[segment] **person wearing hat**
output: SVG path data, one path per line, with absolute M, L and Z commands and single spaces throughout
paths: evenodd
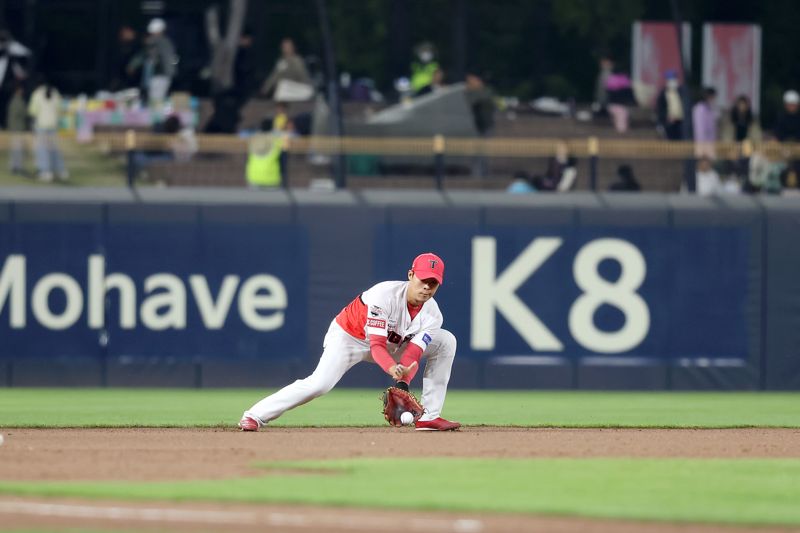
M 258 402 L 244 413 L 238 425 L 244 431 L 256 431 L 289 410 L 329 392 L 350 368 L 362 361 L 374 362 L 395 381 L 395 386 L 407 391 L 418 370 L 420 358 L 427 358 L 422 385 L 422 404 L 426 411 L 415 424 L 415 429 L 425 431 L 457 430 L 461 425 L 441 417 L 457 343 L 454 335 L 442 328 L 443 316 L 433 297 L 443 282 L 444 263 L 440 257 L 432 253 L 424 253 L 417 256 L 407 272 L 407 280 L 381 282 L 355 297 L 332 321 L 323 343 L 323 352 L 316 368 L 310 376 L 302 380 L 298 380 Z
M 669 70 L 665 72 L 665 86 L 660 93 L 657 99 L 657 108 L 658 126 L 665 138 L 669 140 L 679 140 L 683 139 L 683 123 L 688 110 L 684 110 L 683 99 L 685 88 L 681 85 L 676 70 Z
M 410 80 L 412 92 L 416 95 L 423 94 L 423 91 L 430 92 L 430 86 L 434 83 L 435 73 L 441 68 L 435 58 L 435 47 L 430 43 L 426 41 L 419 44 L 415 49 L 416 61 L 412 62 L 411 67 L 411 80 Z
M 171 82 L 175 75 L 178 60 L 173 43 L 166 34 L 166 22 L 160 18 L 154 18 L 148 23 L 144 49 L 132 59 L 127 68 L 128 72 L 133 72 L 141 68 L 142 75 L 141 80 L 141 88 L 147 95 L 148 102 L 152 105 L 159 105 L 165 101 Z
M 796 142 L 800 141 L 800 94 L 794 90 L 789 90 L 784 93 L 783 99 L 784 105 L 784 111 L 778 120 L 775 129 L 775 135 L 778 140 L 782 142 Z

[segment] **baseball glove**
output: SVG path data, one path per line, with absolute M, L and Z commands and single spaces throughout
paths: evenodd
M 383 413 L 385 418 L 391 426 L 399 427 L 403 425 L 401 421 L 401 415 L 405 412 L 411 412 L 414 423 L 422 416 L 424 409 L 413 394 L 397 387 L 391 386 L 382 394 L 383 406 Z

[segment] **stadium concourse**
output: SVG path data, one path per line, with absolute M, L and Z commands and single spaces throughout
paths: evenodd
M 579 121 L 567 116 L 549 115 L 521 110 L 496 113 L 496 126 L 492 139 L 536 140 L 551 139 L 584 142 L 593 136 L 601 140 L 626 141 L 659 141 L 654 118 L 643 113 L 626 133 L 619 133 L 602 121 Z M 243 186 L 246 162 L 245 155 L 217 154 L 209 152 L 186 162 L 155 162 L 150 165 L 149 177 L 151 181 L 161 182 L 171 186 Z M 507 157 L 490 157 L 487 176 L 472 175 L 470 169 L 471 161 L 453 160 L 446 168 L 444 187 L 450 189 L 505 190 L 513 180 L 514 174 L 520 171 L 536 174 L 546 170 L 548 154 L 535 158 Z M 355 167 L 358 163 L 350 160 L 346 187 L 356 190 L 367 188 L 430 189 L 436 187 L 432 158 L 429 163 L 410 168 L 400 166 L 378 169 L 373 166 L 366 172 Z M 637 157 L 634 168 L 645 190 L 667 192 L 679 191 L 683 174 L 683 162 L 655 156 L 648 158 Z M 313 179 L 327 178 L 331 175 L 330 165 L 313 165 L 305 153 L 290 153 L 288 163 L 289 187 L 306 189 Z M 267 100 L 251 99 L 243 109 L 241 129 L 256 129 L 263 118 L 275 115 L 275 104 Z M 615 155 L 600 158 L 598 162 L 598 190 L 606 190 L 615 179 L 619 165 L 632 163 L 631 158 Z M 356 124 L 366 116 L 381 110 L 380 105 L 348 102 L 342 106 L 345 118 Z M 590 189 L 588 158 L 579 157 L 577 163 L 577 178 L 573 190 Z M 211 102 L 203 98 L 199 108 L 199 131 L 211 115 Z M 311 103 L 297 103 L 292 108 L 292 113 L 301 114 L 313 111 Z M 97 133 L 112 132 L 113 128 L 99 128 Z M 633 156 L 637 150 L 633 146 L 629 151 Z M 358 135 L 347 129 L 346 135 Z

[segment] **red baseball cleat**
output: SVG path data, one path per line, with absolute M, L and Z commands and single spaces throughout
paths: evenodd
M 433 420 L 427 421 L 420 420 L 415 423 L 415 429 L 418 431 L 447 431 L 456 430 L 461 427 L 461 424 L 457 422 L 452 422 L 439 417 Z
M 254 431 L 252 432 L 258 431 L 260 425 L 258 421 L 251 417 L 245 415 L 238 424 L 239 428 L 243 431 Z

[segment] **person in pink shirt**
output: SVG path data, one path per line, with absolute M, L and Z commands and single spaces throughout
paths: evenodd
M 714 106 L 716 97 L 716 91 L 713 87 L 708 87 L 703 90 L 703 98 L 693 107 L 692 114 L 692 121 L 695 144 L 695 154 L 697 158 L 707 157 L 712 161 L 716 159 L 715 144 L 718 139 L 717 126 L 717 111 Z

